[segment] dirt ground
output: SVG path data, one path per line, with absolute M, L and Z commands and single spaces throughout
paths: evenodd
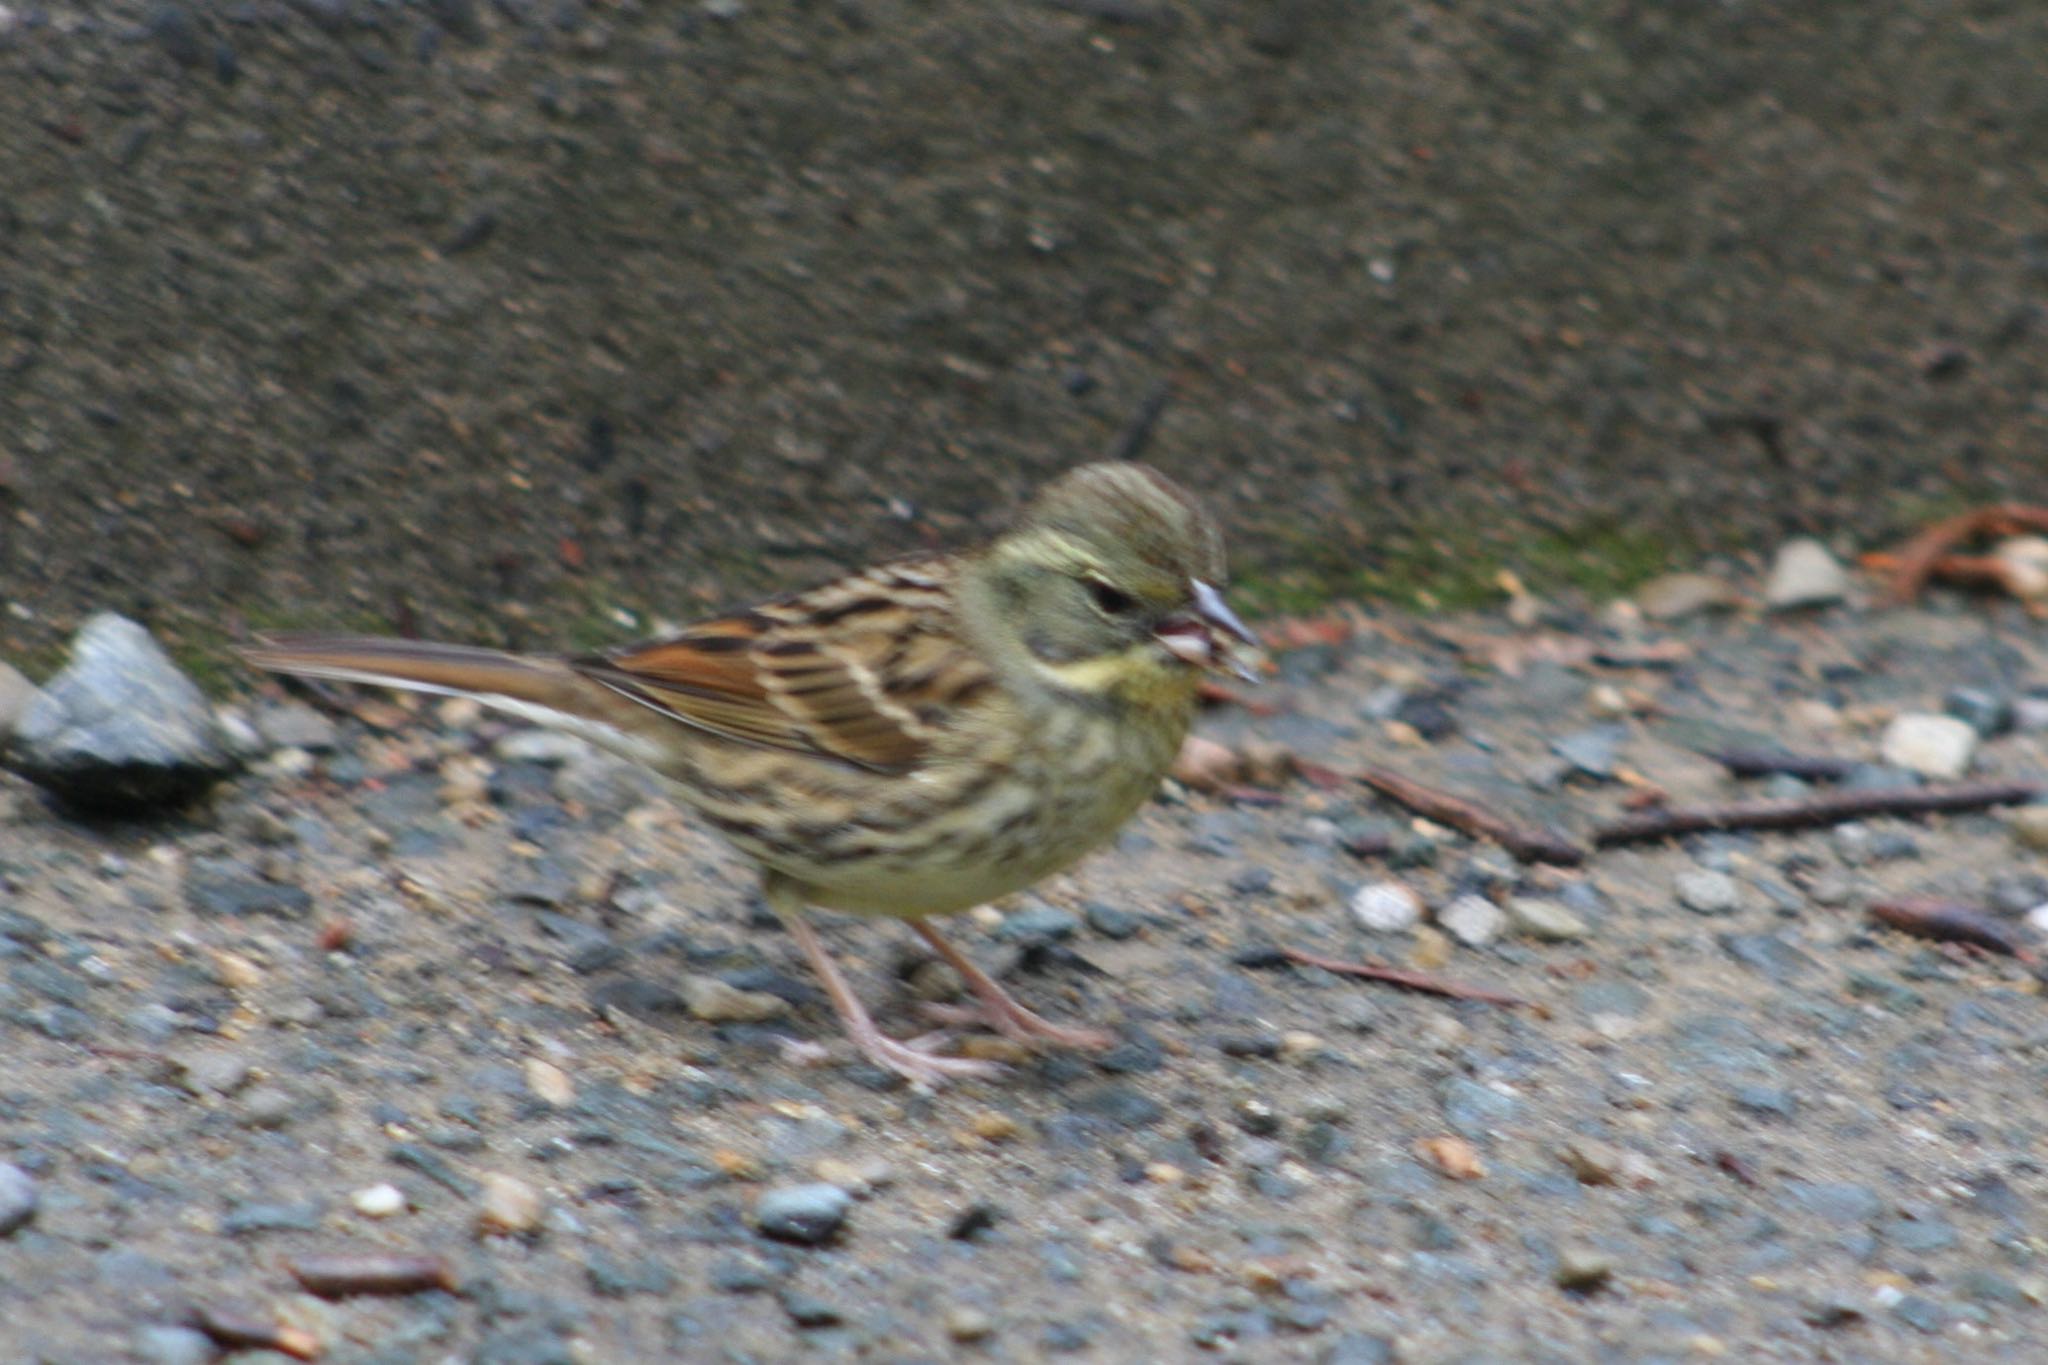
M 592 638 L 814 578 L 832 566 L 985 527 L 1054 468 L 1121 447 L 1163 396 L 1146 453 L 1220 504 L 1255 599 L 1276 603 L 1370 590 L 1468 597 L 1505 561 L 1540 584 L 1626 580 L 1679 551 L 1766 545 L 1794 525 L 1865 545 L 1958 502 L 2027 493 L 2044 450 L 2041 167 L 2048 162 L 2048 12 L 2013 4 L 1362 4 L 1336 0 L 1028 0 L 1024 3 L 249 0 L 78 5 L 14 0 L 0 25 L 0 651 L 43 658 L 84 612 L 108 606 L 151 620 L 203 672 L 246 625 L 352 623 L 518 641 Z
M 1009 905 L 956 920 L 955 936 L 1044 1012 L 1113 1029 L 1110 1052 L 1020 1059 L 1007 1077 L 917 1096 L 852 1061 L 794 946 L 757 904 L 749 871 L 635 772 L 544 747 L 455 703 L 411 712 L 366 695 L 325 726 L 271 694 L 249 715 L 302 736 L 186 816 L 99 827 L 73 823 L 12 778 L 0 784 L 0 1242 L 0 1357 L 55 1365 L 212 1360 L 193 1308 L 298 1333 L 330 1365 L 835 1359 L 1317 1362 L 2038 1361 L 2048 1309 L 2048 1134 L 2040 982 L 2024 961 L 1901 935 L 1870 916 L 1882 899 L 1931 894 L 1973 904 L 2022 950 L 2041 941 L 2017 916 L 2048 901 L 2044 859 L 1996 812 L 1609 848 L 1579 870 L 1528 866 L 1342 783 L 1215 795 L 1168 789 L 1107 852 Z M 1264 716 L 1221 710 L 1202 724 L 1220 742 L 1278 741 L 1344 772 L 1382 765 L 1580 840 L 1649 786 L 1682 803 L 1801 792 L 1801 783 L 1731 780 L 1701 750 L 1758 742 L 1870 761 L 1893 713 L 1937 708 L 1954 689 L 2048 699 L 2048 646 L 2036 625 L 1986 604 L 1939 598 L 1933 610 L 1705 620 L 1633 634 L 1562 613 L 1526 632 L 1492 618 L 1388 618 L 1355 638 L 1283 652 Z M 828 935 L 889 1030 L 919 1032 L 918 1000 L 944 990 L 894 924 L 830 921 Z M 300 1291 L 290 1267 L 325 1255 L 435 1257 L 442 1287 L 323 1300 Z M 1517 1008 L 1410 995 L 1281 961 L 1284 949 L 1404 966 L 1521 998 Z M 1986 739 L 1973 775 L 2043 779 L 2048 741 L 2039 727 Z M 820 1241 L 773 1236 L 777 1201 L 824 1199 Z M 1412 896 L 1422 922 L 1365 927 L 1359 896 Z M 1473 910 L 1510 922 L 1467 942 Z M 1893 787 L 1903 775 L 1874 766 L 1851 783 Z M 821 1066 L 784 1043 L 824 1043 Z

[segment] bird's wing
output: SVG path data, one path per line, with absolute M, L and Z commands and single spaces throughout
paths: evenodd
M 950 594 L 955 561 L 934 557 L 883 564 L 764 606 L 697 624 L 675 635 L 569 661 L 579 673 L 679 722 L 732 740 L 800 752 L 879 771 L 904 771 L 916 765 L 956 711 L 992 683 L 988 670 L 961 642 Z

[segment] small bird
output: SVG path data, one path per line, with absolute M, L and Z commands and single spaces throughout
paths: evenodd
M 1189 730 L 1203 672 L 1226 668 L 1253 677 L 1238 646 L 1256 642 L 1222 597 L 1224 555 L 1220 530 L 1194 499 L 1157 472 L 1132 462 L 1077 467 L 1044 488 L 1011 529 L 973 552 L 900 558 L 667 636 L 587 656 L 543 656 L 397 639 L 313 634 L 266 637 L 244 657 L 272 672 L 460 696 L 588 739 L 675 782 L 681 800 L 762 868 L 764 894 L 817 974 L 857 1048 L 873 1062 L 922 1086 L 1001 1070 L 985 1060 L 936 1054 L 933 1038 L 902 1042 L 881 1033 L 805 919 L 806 906 L 904 919 L 964 980 L 980 1007 L 960 1012 L 1015 1040 L 1101 1048 L 1107 1035 L 1051 1023 L 1022 1005 L 928 923 L 1030 886 L 1105 842 L 1155 791 Z

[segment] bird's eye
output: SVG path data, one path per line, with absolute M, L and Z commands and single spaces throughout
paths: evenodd
M 1113 616 L 1126 614 L 1136 608 L 1137 602 L 1132 595 L 1101 579 L 1088 579 L 1087 586 L 1095 605 L 1105 613 Z

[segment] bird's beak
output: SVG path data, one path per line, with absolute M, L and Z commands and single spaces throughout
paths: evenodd
M 1246 681 L 1257 681 L 1257 674 L 1228 641 L 1219 641 L 1218 632 L 1255 647 L 1257 639 L 1231 609 L 1216 588 L 1199 580 L 1190 580 L 1194 612 L 1171 617 L 1156 631 L 1156 638 L 1171 654 L 1199 667 L 1214 669 L 1227 668 Z

